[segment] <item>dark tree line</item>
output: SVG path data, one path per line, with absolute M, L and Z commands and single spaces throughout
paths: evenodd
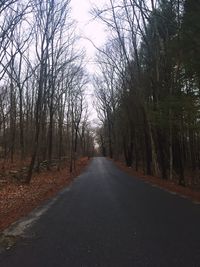
M 102 123 L 97 132 L 97 139 L 103 154 L 117 159 L 123 158 L 128 166 L 132 166 L 137 170 L 143 170 L 146 174 L 158 176 L 164 179 L 176 180 L 183 185 L 190 183 L 194 185 L 200 182 L 200 43 L 200 0 L 153 0 L 149 1 L 141 0 L 109 0 L 109 5 L 102 7 L 93 8 L 93 14 L 107 26 L 109 33 L 109 38 L 105 46 L 98 50 L 97 59 L 99 70 L 94 78 L 99 116 Z
M 42 161 L 48 161 L 47 168 L 51 169 L 52 158 L 60 159 L 67 158 L 70 163 L 70 170 L 75 169 L 75 162 L 79 155 L 89 155 L 93 149 L 93 139 L 88 121 L 88 110 L 84 92 L 88 79 L 83 65 L 84 52 L 76 49 L 77 37 L 75 33 L 75 25 L 70 16 L 70 0 L 34 0 L 30 1 L 22 0 L 5 0 L 0 2 L 0 122 L 0 158 L 13 161 L 17 159 L 30 161 L 29 172 L 25 181 L 30 182 L 33 171 Z

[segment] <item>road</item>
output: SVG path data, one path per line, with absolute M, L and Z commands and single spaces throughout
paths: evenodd
M 47 211 L 27 230 L 26 237 L 18 241 L 15 247 L 0 255 L 0 267 L 7 267 L 96 267 L 126 267 L 139 266 L 196 267 L 200 267 L 200 205 L 195 204 L 188 200 L 172 194 L 146 183 L 135 177 L 131 177 L 120 170 L 109 160 L 100 157 L 93 159 L 86 171 L 75 180 L 68 190 L 64 191 Z

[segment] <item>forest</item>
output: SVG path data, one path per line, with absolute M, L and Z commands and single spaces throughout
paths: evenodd
M 76 162 L 80 157 L 93 155 L 97 145 L 100 154 L 118 160 L 124 161 L 126 165 L 146 174 L 174 181 L 183 186 L 190 185 L 198 187 L 200 183 L 200 25 L 200 0 L 109 0 L 104 5 L 94 4 L 90 12 L 93 19 L 103 24 L 108 37 L 102 47 L 96 47 L 96 70 L 92 80 L 95 97 L 94 102 L 98 115 L 98 126 L 91 125 L 86 91 L 91 79 L 87 73 L 85 51 L 77 45 L 80 38 L 77 33 L 75 21 L 71 17 L 71 0 L 48 0 L 2 0 L 0 5 L 0 155 L 1 175 L 4 175 L 9 162 L 13 163 L 17 162 L 26 167 L 26 174 L 22 180 L 29 184 L 34 172 L 42 166 L 49 170 L 55 165 L 59 168 L 64 162 L 68 162 L 71 173 L 76 167 Z
M 104 8 L 97 6 L 93 8 L 92 15 L 104 24 L 109 34 L 106 44 L 98 50 L 96 58 L 98 70 L 94 78 L 94 83 L 98 115 L 101 122 L 97 130 L 97 139 L 103 155 L 119 160 L 124 160 L 127 166 L 132 167 L 137 171 L 141 170 L 144 174 L 156 176 L 166 180 L 173 181 L 183 186 L 191 186 L 198 188 L 200 181 L 200 0 L 153 0 L 149 1 L 143 0 L 110 0 Z
M 76 33 L 76 25 L 70 15 L 71 9 L 69 0 L 56 1 L 52 0 L 34 0 L 30 1 L 24 0 L 1 0 L 0 5 L 0 155 L 1 175 L 5 176 L 8 163 L 15 163 L 27 169 L 24 176 L 18 178 L 29 184 L 35 170 L 39 170 L 41 165 L 45 166 L 49 171 L 56 163 L 58 168 L 62 163 L 67 161 L 71 172 L 75 169 L 76 161 L 79 156 L 89 155 L 93 149 L 93 137 L 89 127 L 88 116 L 88 105 L 85 99 L 85 91 L 88 80 L 84 65 L 85 51 L 77 47 L 77 42 L 79 37 Z
M 0 0 L 0 267 L 10 267 L 108 266 L 113 267 L 155 266 L 184 267 L 200 266 L 200 0 Z

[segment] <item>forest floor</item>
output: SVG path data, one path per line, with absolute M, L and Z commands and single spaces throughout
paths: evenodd
M 38 174 L 34 174 L 30 184 L 28 185 L 19 183 L 9 180 L 5 183 L 0 185 L 0 230 L 3 230 L 16 221 L 22 217 L 27 215 L 31 211 L 35 208 L 40 205 L 45 201 L 54 196 L 58 191 L 67 186 L 71 183 L 75 177 L 79 175 L 88 164 L 89 162 L 87 157 L 77 160 L 76 171 L 70 173 L 67 167 L 60 170 L 43 171 Z
M 149 184 L 155 185 L 167 191 L 169 191 L 177 194 L 182 196 L 183 197 L 190 199 L 194 202 L 200 203 L 200 190 L 195 189 L 188 187 L 184 187 L 180 185 L 179 185 L 174 181 L 164 180 L 160 178 L 154 177 L 155 176 L 144 175 L 142 171 L 136 171 L 132 168 L 131 167 L 127 167 L 126 164 L 121 161 L 113 161 L 118 167 L 127 173 L 132 176 L 137 177 L 145 181 L 151 183 Z

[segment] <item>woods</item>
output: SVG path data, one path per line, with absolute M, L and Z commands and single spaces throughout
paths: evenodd
M 200 0 L 0 0 L 0 266 L 38 266 L 106 266 L 122 267 L 131 266 L 200 266 L 200 98 Z
M 94 104 L 97 108 L 100 124 L 96 132 L 96 139 L 102 154 L 111 158 L 124 160 L 126 164 L 146 174 L 176 181 L 180 184 L 198 186 L 199 182 L 200 156 L 199 92 L 200 84 L 200 28 L 199 24 L 200 2 L 184 0 L 110 0 L 103 6 L 94 6 L 92 10 L 93 17 L 105 25 L 109 36 L 104 46 L 97 48 L 96 62 L 98 67 L 93 79 L 96 99 Z M 89 79 L 85 65 L 86 60 L 85 53 L 78 45 L 79 37 L 76 32 L 76 25 L 71 16 L 70 0 L 34 0 L 30 1 L 4 0 L 0 5 L 0 112 L 0 154 L 2 168 L 5 168 L 5 162 L 26 162 L 28 169 L 25 181 L 30 182 L 34 171 L 40 169 L 40 165 L 44 164 L 49 171 L 56 160 L 59 168 L 63 159 L 68 161 L 70 171 L 74 170 L 77 157 L 92 155 L 95 149 L 94 134 L 88 119 L 89 115 L 85 92 Z
M 50 170 L 54 159 L 58 162 L 58 168 L 64 159 L 69 163 L 70 171 L 74 170 L 78 156 L 87 156 L 93 152 L 93 138 L 88 120 L 88 108 L 84 93 L 88 80 L 87 74 L 84 68 L 84 51 L 78 48 L 77 43 L 76 26 L 70 15 L 70 0 L 34 0 L 30 1 L 6 0 L 0 2 L 0 110 L 0 153 L 2 169 L 7 161 L 15 162 L 20 161 L 29 165 L 25 182 L 30 183 L 34 171 L 40 169 L 40 164 L 45 162 L 45 166 Z
M 200 1 L 166 0 L 152 1 L 138 0 L 123 0 L 119 1 L 109 0 L 107 5 L 100 7 L 94 7 L 92 13 L 94 17 L 104 23 L 109 33 L 109 37 L 105 46 L 98 49 L 96 60 L 99 67 L 94 79 L 97 109 L 102 124 L 97 131 L 97 139 L 103 154 L 115 159 L 124 159 L 128 167 L 132 166 L 137 171 L 143 171 L 143 173 L 175 181 L 181 185 L 191 185 L 198 188 L 200 181 L 200 123 L 199 119 L 200 103 L 200 74 L 199 56 L 200 40 L 200 26 L 199 22 L 200 12 Z

